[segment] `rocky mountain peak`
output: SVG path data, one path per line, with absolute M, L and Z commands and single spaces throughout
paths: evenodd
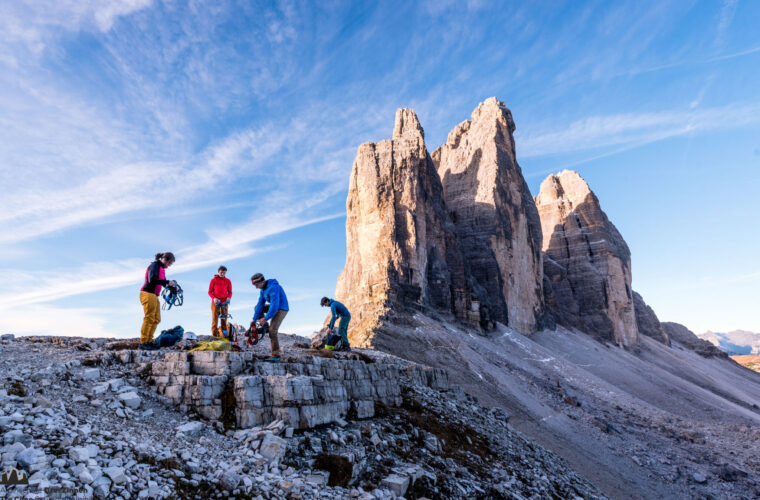
M 550 175 L 541 183 L 539 195 L 536 198 L 537 205 L 544 205 L 548 203 L 555 203 L 570 208 L 578 206 L 586 200 L 586 198 L 594 195 L 586 182 L 577 172 L 569 170 L 564 170 L 559 173 Z
M 403 138 L 418 138 L 424 140 L 424 131 L 414 110 L 407 108 L 399 108 L 396 113 L 394 129 L 392 137 L 394 141 Z
M 567 170 L 548 177 L 542 182 L 540 192 L 535 200 L 540 216 L 543 234 L 542 248 L 548 258 L 544 270 L 552 299 L 553 311 L 559 322 L 606 340 L 612 340 L 627 347 L 639 342 L 631 280 L 631 260 L 628 246 L 601 208 L 599 201 L 583 178 L 575 172 Z
M 409 109 L 399 109 L 396 115 L 393 139 L 360 145 L 353 165 L 346 207 L 347 260 L 336 287 L 336 298 L 344 302 L 352 312 L 351 341 L 353 345 L 371 345 L 379 348 L 392 339 L 377 335 L 383 323 L 403 311 L 427 308 L 454 315 L 462 320 L 477 324 L 479 319 L 477 310 L 473 310 L 468 280 L 459 246 L 443 202 L 441 184 L 424 143 L 424 133 L 414 112 Z
M 504 104 L 495 98 L 488 98 L 474 110 L 469 121 L 462 122 L 450 132 L 446 143 L 431 155 L 442 182 L 444 198 L 473 279 L 473 287 L 480 302 L 482 325 L 486 329 L 493 328 L 496 322 L 501 322 L 523 333 L 531 333 L 537 329 L 543 317 L 541 226 L 536 208 L 515 156 L 514 140 L 512 134 L 515 128 L 511 113 Z
M 478 105 L 471 115 L 471 119 L 472 123 L 491 123 L 505 126 L 510 134 L 514 132 L 515 126 L 512 116 L 511 111 L 506 107 L 505 103 L 499 100 L 495 97 L 490 97 Z

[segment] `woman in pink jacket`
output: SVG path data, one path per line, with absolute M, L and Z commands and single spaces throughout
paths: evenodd
M 144 319 L 142 324 L 140 342 L 139 348 L 143 350 L 155 350 L 159 348 L 153 342 L 153 336 L 159 323 L 161 321 L 159 297 L 162 286 L 174 286 L 175 282 L 171 280 L 167 280 L 165 274 L 165 269 L 172 265 L 175 260 L 173 253 L 169 252 L 155 254 L 155 261 L 150 264 L 146 270 L 145 276 L 145 280 L 140 292 L 140 301 L 144 309 Z

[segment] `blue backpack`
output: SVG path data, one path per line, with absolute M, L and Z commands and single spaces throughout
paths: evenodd
M 184 329 L 180 326 L 175 326 L 174 328 L 167 330 L 163 330 L 159 336 L 154 340 L 155 345 L 160 348 L 161 347 L 169 347 L 174 345 L 182 340 L 184 333 Z

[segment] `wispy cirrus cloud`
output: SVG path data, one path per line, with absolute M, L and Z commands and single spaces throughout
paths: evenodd
M 211 188 L 227 179 L 233 179 L 258 167 L 280 149 L 286 135 L 266 134 L 261 130 L 249 131 L 231 135 L 221 142 L 203 151 L 185 164 L 164 162 L 144 162 L 109 166 L 104 173 L 87 177 L 78 185 L 61 189 L 33 185 L 31 189 L 17 182 L 14 190 L 0 201 L 0 230 L 0 242 L 10 243 L 57 231 L 121 213 L 161 207 L 182 202 L 204 190 Z
M 76 31 L 83 29 L 105 32 L 111 29 L 116 19 L 148 7 L 152 4 L 152 0 L 36 0 L 32 2 L 4 2 L 0 7 L 0 30 L 3 34 L 3 40 L 0 44 L 0 59 L 14 66 L 19 63 L 19 46 L 26 48 L 29 53 L 38 55 L 46 48 L 52 39 L 62 31 Z
M 0 242 L 7 244 L 27 240 L 126 214 L 172 205 L 176 207 L 191 203 L 210 189 L 237 185 L 266 168 L 258 187 L 263 190 L 303 190 L 306 183 L 348 167 L 362 126 L 350 128 L 360 115 L 349 118 L 345 107 L 297 104 L 290 115 L 251 116 L 242 121 L 236 107 L 247 108 L 289 82 L 299 70 L 296 56 L 304 42 L 301 28 L 309 7 L 281 1 L 264 8 L 223 4 L 197 5 L 176 14 L 162 4 L 150 10 L 151 1 L 104 2 L 71 2 L 4 5 L 0 25 L 17 34 L 0 43 L 0 52 L 6 49 L 17 56 L 32 50 L 37 58 L 19 58 L 0 78 L 0 127 L 7 131 L 0 139 L 0 181 L 10 188 L 0 200 Z M 65 50 L 59 44 L 62 33 L 82 30 L 98 31 L 99 50 L 93 52 L 96 75 L 106 86 L 74 74 L 50 79 L 51 70 L 70 71 Z M 236 131 L 199 138 L 197 122 L 213 126 L 221 111 L 242 122 Z M 240 43 L 228 44 L 218 26 L 241 22 L 238 18 L 247 18 Z M 347 117 L 339 133 L 314 134 L 326 125 L 325 117 Z M 139 12 L 141 17 L 132 23 L 115 25 L 117 18 Z M 308 86 L 308 76 L 299 75 L 297 86 Z M 24 24 L 31 32 L 25 34 L 13 27 Z M 160 22 L 170 13 L 175 23 Z
M 677 136 L 711 130 L 731 128 L 760 122 L 760 103 L 737 104 L 727 106 L 683 111 L 649 112 L 594 116 L 576 121 L 563 128 L 544 131 L 530 131 L 525 134 L 517 133 L 518 155 L 525 158 L 545 156 L 629 145 L 641 145 Z
M 134 258 L 114 261 L 91 262 L 78 269 L 66 271 L 19 271 L 11 269 L 0 270 L 0 274 L 9 286 L 0 296 L 0 312 L 13 309 L 20 305 L 27 305 L 50 302 L 64 298 L 133 285 L 145 268 L 145 260 Z M 267 246 L 256 246 L 251 244 L 282 233 L 310 225 L 341 217 L 343 213 L 329 214 L 311 218 L 305 213 L 320 201 L 321 195 L 313 199 L 298 203 L 293 200 L 280 206 L 271 205 L 272 213 L 266 213 L 266 222 L 261 222 L 261 214 L 238 226 L 230 226 L 210 235 L 205 242 L 175 251 L 178 261 L 170 270 L 173 276 L 216 264 L 221 261 L 228 262 L 273 249 Z M 33 288 L 29 290 L 29 283 L 35 284 Z

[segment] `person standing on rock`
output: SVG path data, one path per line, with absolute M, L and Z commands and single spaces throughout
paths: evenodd
M 282 288 L 275 279 L 265 279 L 262 273 L 256 273 L 251 278 L 251 282 L 256 288 L 260 290 L 260 296 L 254 312 L 252 326 L 257 322 L 263 327 L 270 320 L 269 330 L 271 349 L 271 357 L 264 360 L 270 362 L 280 362 L 280 351 L 278 339 L 278 331 L 281 324 L 289 309 L 287 298 Z
M 232 293 L 231 281 L 226 276 L 227 268 L 223 265 L 218 268 L 218 272 L 211 280 L 209 287 L 208 293 L 212 300 L 211 306 L 212 312 L 212 324 L 211 331 L 213 337 L 227 336 L 227 323 L 228 309 Z M 217 323 L 221 320 L 221 333 Z
M 165 270 L 175 262 L 175 257 L 173 253 L 169 252 L 155 254 L 155 260 L 147 268 L 145 274 L 145 280 L 140 292 L 140 301 L 144 309 L 144 319 L 142 324 L 139 348 L 143 350 L 157 350 L 158 348 L 153 341 L 153 337 L 158 325 L 161 321 L 159 297 L 162 286 L 175 286 L 175 281 L 166 279 Z
M 333 299 L 327 297 L 323 297 L 320 302 L 322 307 L 330 307 L 332 315 L 329 325 L 331 332 L 337 319 L 340 318 L 338 333 L 342 340 L 343 346 L 343 350 L 350 350 L 350 348 L 347 333 L 348 326 L 351 318 L 350 313 L 346 307 L 341 303 Z

